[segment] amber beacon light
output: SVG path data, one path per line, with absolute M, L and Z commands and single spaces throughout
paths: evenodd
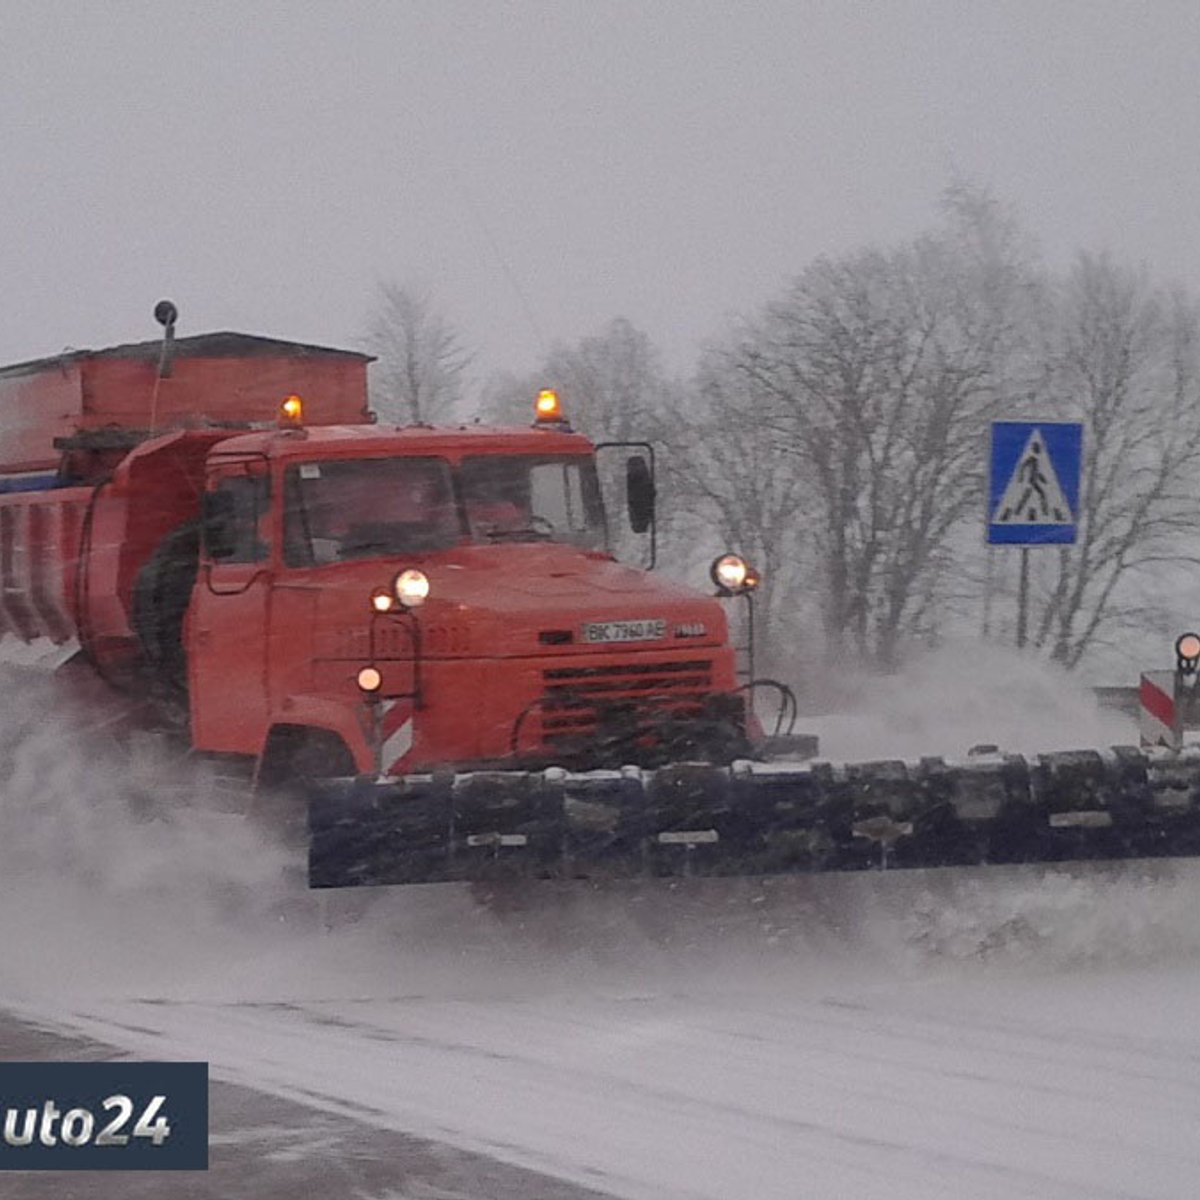
M 563 419 L 562 406 L 557 392 L 552 389 L 543 389 L 538 394 L 535 404 L 535 419 L 537 423 L 560 423 Z
M 281 427 L 287 428 L 301 426 L 303 419 L 303 402 L 300 396 L 295 394 L 290 394 L 281 402 L 279 412 L 279 423 Z

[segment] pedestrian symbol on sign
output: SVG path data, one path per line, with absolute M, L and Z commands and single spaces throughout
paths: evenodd
M 1049 456 L 1040 429 L 1034 428 L 993 514 L 992 523 L 998 525 L 1065 525 L 1074 521 L 1070 507 Z
M 988 478 L 987 519 L 987 543 L 1019 546 L 1073 543 L 1076 538 L 1082 466 L 1083 424 L 1043 420 L 992 421 Z

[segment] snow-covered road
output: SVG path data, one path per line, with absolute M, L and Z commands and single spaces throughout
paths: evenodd
M 321 935 L 280 920 L 273 940 L 262 921 L 189 929 L 185 950 L 145 911 L 88 952 L 73 986 L 64 986 L 62 963 L 39 973 L 34 949 L 6 997 L 11 1008 L 148 1056 L 208 1059 L 214 1075 L 386 1127 L 437 1139 L 620 1196 L 772 1200 L 804 1196 L 902 1199 L 940 1197 L 1192 1197 L 1200 1187 L 1200 960 L 1191 919 L 1200 896 L 1200 873 L 1189 867 L 1148 872 L 1135 864 L 1102 876 L 1033 871 L 792 881 L 760 896 L 699 888 L 658 897 L 604 896 L 496 921 L 450 890 L 382 894 L 358 921 Z
M 1137 1012 L 1161 1016 L 1160 981 L 1101 976 L 1092 983 L 1109 991 L 1099 1007 L 1092 991 L 1078 990 L 1093 1019 L 1083 1028 L 1063 1014 L 1042 1016 L 1047 986 L 1009 985 L 998 996 L 959 986 L 932 1003 L 900 989 L 838 990 L 821 999 L 738 993 L 586 996 L 490 1001 L 411 997 L 259 1004 L 110 1002 L 86 1007 L 67 1018 L 77 1028 L 148 1054 L 209 1059 L 216 1074 L 632 1197 L 1079 1197 L 1183 1197 L 1195 1194 L 1200 1172 L 1200 1046 L 1183 1003 L 1176 1014 L 1184 1028 L 1155 1023 L 1148 1032 L 1134 1032 Z
M 0 1009 L 119 1047 L 139 1057 L 206 1059 L 214 1077 L 389 1130 L 406 1131 L 624 1198 L 732 1200 L 1124 1197 L 1193 1200 L 1200 1182 L 1200 862 L 1098 868 L 909 872 L 600 890 L 542 885 L 532 905 L 484 911 L 457 887 L 389 889 L 333 902 L 332 931 L 322 931 L 288 854 L 203 802 L 154 818 L 162 791 L 90 760 L 36 714 L 8 731 L 0 799 Z M 374 1191 L 360 1200 L 398 1200 L 431 1192 Z

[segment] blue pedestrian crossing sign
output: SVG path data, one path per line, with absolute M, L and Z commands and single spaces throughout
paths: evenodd
M 1075 543 L 1078 525 L 1078 507 L 1082 461 L 1083 429 L 1081 422 L 997 421 L 992 423 L 988 502 L 987 539 L 988 544 L 1031 545 Z

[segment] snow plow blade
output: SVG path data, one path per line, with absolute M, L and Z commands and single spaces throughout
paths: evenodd
M 309 808 L 309 883 L 314 888 L 511 879 L 601 879 L 643 877 L 748 876 L 845 870 L 1200 855 L 1200 753 L 1170 754 L 1119 748 L 1061 752 L 1031 757 L 993 754 L 954 764 L 936 758 L 851 764 L 738 762 L 729 767 L 683 764 L 655 770 L 504 772 L 413 776 L 388 782 L 368 778 L 328 780 L 311 785 Z

